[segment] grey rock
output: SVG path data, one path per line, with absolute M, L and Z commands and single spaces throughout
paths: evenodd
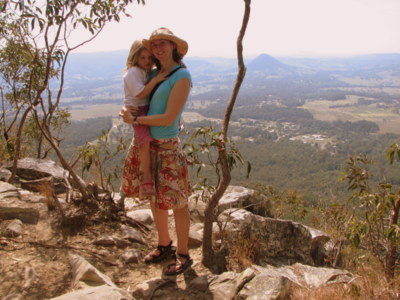
M 68 171 L 63 168 L 59 166 L 53 161 L 49 159 L 23 158 L 17 161 L 17 169 L 16 174 L 20 180 L 24 180 L 24 184 L 28 184 L 27 181 L 33 181 L 38 180 L 44 178 L 51 177 L 53 184 L 54 191 L 57 193 L 61 193 L 67 190 L 68 185 L 65 181 L 65 178 L 68 177 Z M 8 170 L 12 170 L 12 162 L 11 162 L 5 166 Z
M 23 158 L 17 161 L 17 175 L 21 178 L 25 180 L 33 180 L 41 178 L 50 176 L 63 179 L 65 170 L 61 167 L 57 165 L 54 161 L 47 159 Z M 12 167 L 12 163 L 6 165 L 6 168 L 10 170 Z
M 130 250 L 126 250 L 120 257 L 121 260 L 126 264 L 134 263 L 138 263 L 141 257 L 141 251 L 136 249 L 128 249 Z
M 291 282 L 285 277 L 281 276 L 273 276 L 266 274 L 259 274 L 254 277 L 249 283 L 245 285 L 235 297 L 235 300 L 271 300 L 286 299 L 287 295 Z
M 111 287 L 116 288 L 116 286 L 109 277 L 102 273 L 96 268 L 88 262 L 82 257 L 73 253 L 69 253 L 69 261 L 72 267 L 72 273 L 73 283 L 75 287 L 90 286 L 96 286 L 105 284 Z M 97 299 L 96 297 L 91 299 Z
M 87 288 L 75 291 L 54 298 L 48 299 L 51 300 L 92 300 L 133 300 L 134 298 L 130 296 L 128 292 L 122 289 L 116 287 L 112 287 L 107 285 L 102 285 L 95 287 Z
M 325 262 L 325 259 L 329 254 L 326 248 L 326 244 L 330 241 L 330 237 L 325 233 L 319 230 L 312 228 L 308 226 L 304 225 L 309 231 L 310 232 L 312 241 L 311 242 L 311 256 L 313 260 L 315 265 L 319 266 L 323 266 Z
M 113 236 L 106 234 L 104 234 L 100 236 L 93 242 L 93 244 L 103 246 L 115 246 L 116 244 L 116 242 Z
M 19 199 L 20 198 L 19 193 L 19 189 L 13 185 L 6 182 L 0 181 L 0 202 L 8 199 L 11 198 Z
M 312 237 L 310 231 L 306 227 L 299 223 L 286 220 L 267 218 L 256 215 L 242 209 L 230 209 L 223 212 L 219 217 L 219 222 L 227 222 L 226 230 L 227 242 L 231 247 L 235 247 L 240 241 L 243 235 L 250 235 L 258 243 L 254 246 L 258 256 L 262 258 L 259 263 L 262 265 L 269 264 L 282 264 L 289 265 L 298 262 L 313 265 L 314 263 L 311 254 Z
M 236 295 L 244 285 L 248 282 L 256 275 L 255 270 L 251 269 L 252 268 L 248 268 L 241 273 L 229 272 L 222 273 L 221 275 L 217 275 L 213 277 L 211 277 L 209 287 L 210 292 L 213 294 L 213 299 L 218 300 L 234 299 Z
M 197 232 L 199 231 L 190 230 L 189 233 L 189 241 L 188 246 L 191 248 L 196 248 L 201 246 L 202 245 L 203 237 L 202 233 Z
M 5 229 L 4 234 L 4 236 L 9 237 L 17 237 L 21 235 L 22 233 L 22 226 L 23 224 L 21 220 L 17 219 L 15 219 L 10 222 Z
M 166 284 L 168 284 L 172 281 L 158 278 L 152 278 L 136 286 L 136 288 L 133 292 L 132 294 L 134 298 L 141 299 L 151 299 L 151 298 L 155 291 Z
M 132 244 L 131 243 L 129 240 L 128 240 L 118 236 L 113 236 L 113 238 L 117 247 L 122 248 L 124 248 Z
M 125 227 L 122 234 L 124 239 L 128 240 L 131 242 L 136 242 L 141 244 L 146 245 L 146 242 L 141 233 L 137 230 L 133 228 L 129 227 Z
M 189 286 L 192 289 L 202 292 L 206 292 L 208 289 L 209 285 L 207 276 L 204 275 L 202 276 L 197 277 L 190 281 Z
M 229 186 L 220 200 L 218 206 L 218 212 L 220 213 L 225 210 L 231 208 L 242 208 L 247 210 L 255 214 L 271 217 L 271 204 L 268 198 L 264 195 L 255 190 L 246 188 L 241 186 Z
M 152 214 L 151 209 L 138 209 L 140 210 L 131 211 L 127 213 L 127 217 L 128 217 L 134 220 L 147 225 L 151 225 L 153 222 L 153 218 Z
M 258 266 L 253 266 L 256 273 L 261 274 L 266 274 L 270 276 L 281 277 L 281 276 L 286 278 L 297 285 L 307 288 L 318 288 L 324 285 L 335 283 L 347 283 L 355 277 L 349 272 L 344 270 L 329 268 L 317 267 L 306 265 L 299 263 L 297 263 L 292 265 L 288 266 L 275 267 L 271 266 L 262 267 Z
M 192 194 L 189 198 L 188 203 L 190 214 L 190 216 L 192 223 L 203 223 L 204 221 L 204 212 L 206 207 L 206 203 L 204 202 L 202 198 L 202 194 L 198 192 Z
M 6 181 L 4 182 L 8 181 L 12 174 L 13 173 L 9 170 L 4 168 L 0 168 L 0 181 Z

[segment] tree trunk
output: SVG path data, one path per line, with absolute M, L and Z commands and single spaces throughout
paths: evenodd
M 81 193 L 83 198 L 87 201 L 91 195 L 89 193 L 86 187 L 86 183 L 77 176 L 76 172 L 72 168 L 70 164 L 66 161 L 58 144 L 53 138 L 50 129 L 47 124 L 41 124 L 38 116 L 36 111 L 34 109 L 35 116 L 35 120 L 36 124 L 42 133 L 44 137 L 50 144 L 52 148 L 55 152 L 63 168 L 67 170 L 72 177 L 74 182 Z
M 8 181 L 9 183 L 13 183 L 15 179 L 17 168 L 17 163 L 20 157 L 21 149 L 21 140 L 22 132 L 26 119 L 28 115 L 31 110 L 31 106 L 25 110 L 25 111 L 23 115 L 19 124 L 18 130 L 16 138 L 15 151 L 13 162 L 12 171 L 11 175 Z
M 237 40 L 238 74 L 235 83 L 224 117 L 222 128 L 222 138 L 220 142 L 218 157 L 219 171 L 222 173 L 221 180 L 218 184 L 216 191 L 212 196 L 207 205 L 205 212 L 204 228 L 202 249 L 203 253 L 202 263 L 207 267 L 214 270 L 221 270 L 225 269 L 225 266 L 221 266 L 221 259 L 213 249 L 212 240 L 212 226 L 216 216 L 215 212 L 219 201 L 229 185 L 231 180 L 231 173 L 227 159 L 227 155 L 225 145 L 231 115 L 235 102 L 246 72 L 246 69 L 243 60 L 243 51 L 242 42 L 247 26 L 250 14 L 250 6 L 251 0 L 244 0 L 245 4 L 245 10 L 239 35 Z

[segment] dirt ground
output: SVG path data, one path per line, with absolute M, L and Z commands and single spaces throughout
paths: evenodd
M 0 299 L 13 293 L 22 294 L 24 300 L 42 300 L 62 295 L 70 291 L 72 282 L 71 267 L 68 261 L 68 253 L 71 251 L 82 256 L 110 278 L 118 286 L 132 293 L 138 285 L 150 279 L 161 278 L 163 267 L 169 262 L 164 262 L 163 265 L 146 265 L 141 261 L 126 265 L 118 258 L 127 248 L 109 247 L 93 245 L 93 241 L 100 235 L 106 233 L 111 235 L 121 233 L 120 224 L 116 222 L 106 222 L 88 225 L 73 233 L 61 229 L 57 210 L 48 211 L 46 205 L 42 203 L 31 204 L 40 210 L 40 219 L 37 225 L 24 224 L 22 236 L 12 238 L 6 237 L 0 237 Z M 165 284 L 152 295 L 151 299 L 212 299 L 211 294 L 190 290 L 186 284 L 196 277 L 210 273 L 201 263 L 201 248 L 191 249 L 190 253 L 195 262 L 191 269 L 184 274 L 176 277 L 176 281 Z M 144 235 L 149 247 L 136 244 L 127 247 L 140 249 L 143 256 L 157 244 L 154 228 Z M 10 221 L 1 221 L 0 226 L 1 232 Z M 174 238 L 173 219 L 171 215 L 171 233 Z M 146 205 L 137 208 L 147 208 Z

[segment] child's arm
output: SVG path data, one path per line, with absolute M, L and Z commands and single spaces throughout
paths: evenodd
M 135 96 L 140 99 L 144 99 L 149 95 L 156 85 L 158 83 L 161 81 L 165 80 L 167 77 L 168 73 L 164 72 L 160 72 L 148 82 L 140 93 Z

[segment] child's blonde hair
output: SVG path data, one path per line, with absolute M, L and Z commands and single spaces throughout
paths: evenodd
M 126 66 L 125 70 L 137 65 L 138 61 L 138 58 L 142 50 L 146 49 L 143 44 L 142 40 L 135 40 L 132 45 L 130 49 L 128 57 L 126 62 Z

